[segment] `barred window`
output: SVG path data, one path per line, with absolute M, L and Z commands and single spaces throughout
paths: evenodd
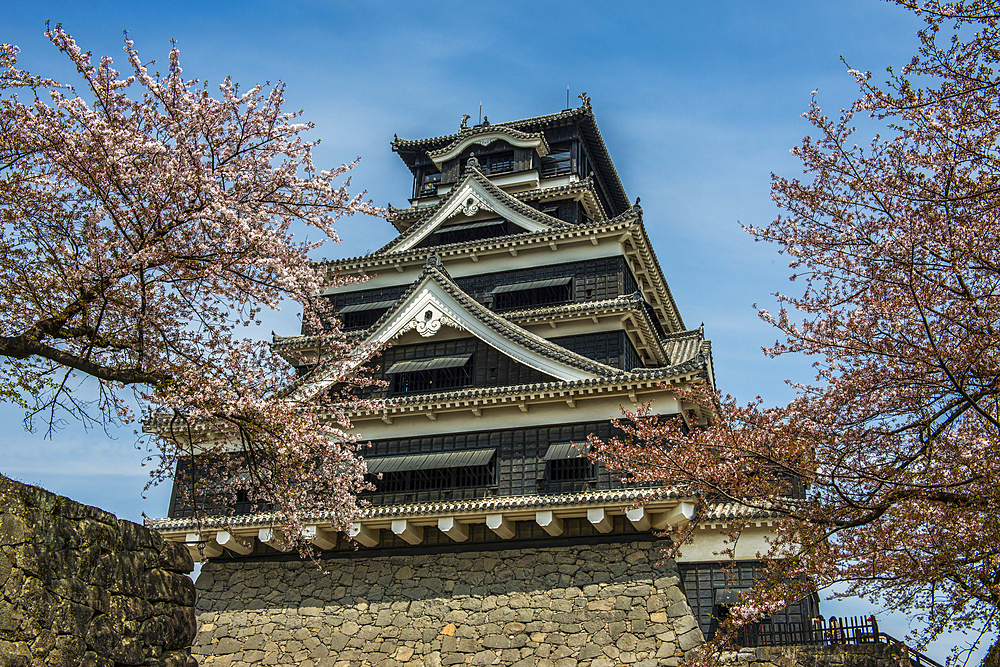
M 565 459 L 548 461 L 546 471 L 547 479 L 554 482 L 574 481 L 583 480 L 592 480 L 595 476 L 595 470 L 593 462 L 585 458 L 578 458 L 576 459 Z
M 392 390 L 394 394 L 429 392 L 472 386 L 473 382 L 473 354 L 465 354 L 441 357 L 430 357 L 396 362 L 385 373 L 392 377 Z
M 514 151 L 510 151 L 491 155 L 477 156 L 480 167 L 484 174 L 494 174 L 510 172 L 514 170 Z
M 443 245 L 504 236 L 512 233 L 508 221 L 501 219 L 490 220 L 454 225 L 440 228 L 437 233 L 434 245 Z M 514 234 L 524 230 L 515 228 Z
M 392 493 L 495 486 L 495 448 L 382 457 L 367 459 L 369 473 L 368 480 L 375 486 L 378 493 Z
M 494 309 L 499 311 L 540 305 L 566 303 L 573 300 L 573 277 L 566 277 L 547 280 L 535 281 L 499 286 L 492 291 Z

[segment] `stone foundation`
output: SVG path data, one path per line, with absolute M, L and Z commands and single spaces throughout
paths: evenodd
M 209 667 L 241 667 L 266 664 L 293 664 L 305 667 L 431 666 L 460 664 L 574 667 L 608 667 L 625 663 L 646 667 L 679 665 L 685 653 L 704 640 L 686 599 L 674 564 L 656 566 L 658 547 L 653 541 L 557 547 L 361 558 L 341 558 L 322 561 L 329 574 L 322 574 L 313 563 L 298 561 L 219 561 L 206 564 L 197 580 L 200 631 L 192 651 Z
M 0 667 L 67 667 L 81 665 L 92 667 L 198 667 L 188 651 L 196 630 L 194 610 L 195 592 L 191 579 L 183 574 L 192 571 L 193 562 L 184 545 L 164 542 L 158 533 L 108 513 L 0 475 Z

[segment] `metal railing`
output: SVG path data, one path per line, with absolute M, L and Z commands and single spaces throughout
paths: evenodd
M 909 647 L 899 640 L 880 631 L 875 616 L 842 618 L 832 617 L 826 619 L 819 617 L 808 622 L 782 624 L 766 620 L 740 628 L 735 641 L 739 647 L 785 646 L 822 646 L 855 645 L 873 643 L 887 644 L 907 659 L 911 667 L 943 667 L 940 663 Z

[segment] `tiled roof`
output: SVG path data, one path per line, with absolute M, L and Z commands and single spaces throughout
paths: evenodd
M 373 506 L 361 509 L 361 520 L 385 517 L 408 517 L 444 514 L 461 514 L 481 512 L 498 512 L 522 509 L 539 509 L 614 503 L 630 504 L 645 499 L 671 499 L 683 497 L 677 490 L 636 489 L 617 489 L 569 494 L 517 496 L 419 503 L 401 505 Z M 280 515 L 272 513 L 224 517 L 209 517 L 202 520 L 201 527 L 219 527 L 230 525 L 234 527 L 269 526 L 281 520 Z M 196 520 L 190 518 L 162 519 L 145 518 L 145 526 L 162 531 L 174 531 L 197 526 Z M 333 519 L 333 512 L 321 512 L 306 519 L 320 521 Z
M 495 129 L 501 126 L 505 128 L 524 131 L 534 131 L 579 121 L 582 134 L 592 146 L 591 156 L 598 171 L 604 175 L 604 179 L 616 208 L 622 212 L 629 207 L 629 201 L 596 123 L 590 103 L 585 103 L 574 109 L 569 109 L 556 113 L 519 120 L 492 124 L 488 128 Z M 456 134 L 418 140 L 394 139 L 391 145 L 395 152 L 432 151 L 441 148 L 465 136 L 462 131 Z M 474 132 L 481 128 L 468 128 L 465 132 Z
M 478 126 L 470 128 L 455 134 L 416 140 L 410 140 L 395 138 L 391 145 L 394 151 L 420 149 L 426 151 L 431 151 L 449 144 L 457 139 L 462 138 L 465 134 L 474 132 L 484 127 L 489 130 L 505 127 L 517 130 L 532 127 L 545 127 L 562 124 L 566 121 L 584 117 L 593 114 L 589 106 L 582 105 L 574 109 L 569 109 L 553 114 L 549 114 L 520 120 L 497 123 L 493 123 L 487 126 Z
M 436 255 L 430 255 L 422 273 L 396 301 L 396 305 L 388 309 L 376 322 L 359 334 L 358 339 L 365 342 L 391 320 L 428 277 L 439 285 L 444 291 L 457 300 L 467 314 L 477 319 L 505 339 L 554 361 L 600 377 L 612 376 L 622 372 L 613 367 L 594 361 L 551 342 L 510 322 L 481 304 L 463 291 L 450 278 Z M 335 382 L 334 378 L 319 378 L 312 372 L 295 380 L 287 390 L 291 394 L 299 388 L 310 384 L 315 386 L 327 382 Z M 330 374 L 336 371 L 326 370 Z
M 566 494 L 515 496 L 374 506 L 362 508 L 359 521 L 428 516 L 515 512 L 522 510 L 540 510 L 598 505 L 619 504 L 626 506 L 641 502 L 651 502 L 667 500 L 680 500 L 690 497 L 688 489 L 675 489 L 624 488 Z M 172 532 L 198 528 L 246 528 L 270 526 L 280 523 L 283 517 L 275 512 L 247 515 L 205 517 L 199 521 L 192 518 L 145 518 L 144 523 L 149 528 L 165 532 Z M 749 507 L 735 502 L 710 504 L 699 512 L 694 521 L 707 526 L 711 524 L 737 520 L 744 521 L 764 520 L 780 518 L 779 512 Z M 331 521 L 334 517 L 333 512 L 323 511 L 303 518 L 303 523 Z
M 324 260 L 317 262 L 316 266 L 337 270 L 341 267 L 349 266 L 353 269 L 383 265 L 391 266 L 398 261 L 411 260 L 424 260 L 431 255 L 443 257 L 484 250 L 494 247 L 510 248 L 535 242 L 546 243 L 574 237 L 586 237 L 612 228 L 621 229 L 626 228 L 639 220 L 639 212 L 633 208 L 614 218 L 585 225 L 576 225 L 559 221 L 560 225 L 556 228 L 504 237 L 488 238 L 465 242 L 429 247 L 417 247 L 404 252 L 380 254 L 375 253 L 359 256 L 334 260 Z
M 467 168 L 466 175 L 462 182 L 456 184 L 444 200 L 427 212 L 421 221 L 412 225 L 387 244 L 373 253 L 376 257 L 393 252 L 394 248 L 405 240 L 425 229 L 431 223 L 435 213 L 446 206 L 456 198 L 466 182 L 471 179 L 477 182 L 493 197 L 501 203 L 527 218 L 535 221 L 552 229 L 560 229 L 573 227 L 572 223 L 568 223 L 548 215 L 529 206 L 495 186 L 481 171 L 476 165 Z
M 602 300 L 580 302 L 507 311 L 496 314 L 507 320 L 521 324 L 579 317 L 588 317 L 601 314 L 630 312 L 635 316 L 635 321 L 642 332 L 643 337 L 648 343 L 655 344 L 654 354 L 662 364 L 668 364 L 674 359 L 680 361 L 694 355 L 684 356 L 688 350 L 669 352 L 665 340 L 658 338 L 656 327 L 650 316 L 640 292 Z M 319 337 L 309 335 L 287 336 L 274 335 L 270 346 L 276 351 L 308 351 Z M 360 338 L 367 330 L 347 334 L 351 338 Z M 685 337 L 692 332 L 681 332 Z
M 669 355 L 657 333 L 657 326 L 650 317 L 641 292 L 598 301 L 589 301 L 504 312 L 503 316 L 507 319 L 521 323 L 549 321 L 569 317 L 583 317 L 607 313 L 617 313 L 628 312 L 633 315 L 633 320 L 641 332 L 643 340 L 652 347 L 652 352 L 660 363 L 669 364 L 671 359 L 676 358 Z
M 703 347 L 688 344 L 689 331 L 674 337 L 684 343 L 673 347 L 669 366 L 636 369 L 626 371 L 593 361 L 530 332 L 506 320 L 528 318 L 532 310 L 514 311 L 500 315 L 484 307 L 464 292 L 432 262 L 428 262 L 423 273 L 397 301 L 397 306 L 389 309 L 379 320 L 361 333 L 360 340 L 366 340 L 395 315 L 395 311 L 406 302 L 428 275 L 458 301 L 466 311 L 505 338 L 546 357 L 594 374 L 596 378 L 485 388 L 471 388 L 439 393 L 413 395 L 384 400 L 383 405 L 390 407 L 429 405 L 483 399 L 493 399 L 572 390 L 578 388 L 617 385 L 628 385 L 639 382 L 665 382 L 710 371 L 711 360 L 703 352 Z M 274 345 L 307 348 L 309 337 L 275 338 Z M 564 312 L 601 306 L 593 302 L 563 306 Z M 606 307 L 626 301 L 640 303 L 636 295 L 602 302 Z M 310 374 L 297 379 L 290 391 L 296 386 L 317 381 Z M 538 310 L 555 312 L 559 307 Z
M 599 214 L 594 219 L 598 221 L 606 219 L 607 215 L 598 197 L 592 175 L 585 179 L 573 183 L 545 188 L 540 188 L 517 193 L 513 195 L 524 202 L 552 199 L 559 197 L 580 195 L 589 203 L 589 208 Z
M 588 379 L 483 388 L 472 388 L 438 393 L 422 394 L 386 399 L 382 401 L 383 410 L 388 409 L 420 406 L 435 407 L 457 404 L 473 403 L 481 400 L 511 402 L 536 399 L 548 395 L 560 396 L 574 394 L 576 390 L 585 390 L 589 394 L 593 389 L 605 388 L 616 391 L 623 391 L 641 384 L 656 384 L 692 378 L 703 370 L 698 364 L 689 361 L 682 364 L 661 368 L 636 369 L 630 372 L 618 371 L 612 375 Z
M 699 523 L 722 522 L 730 520 L 747 520 L 776 518 L 780 516 L 779 512 L 763 509 L 750 507 L 738 502 L 715 503 L 699 514 L 698 519 Z
M 642 208 L 634 206 L 624 213 L 611 219 L 586 225 L 575 225 L 564 223 L 565 227 L 504 237 L 483 239 L 428 248 L 414 248 L 405 252 L 367 255 L 351 258 L 318 262 L 317 266 L 324 266 L 330 271 L 349 269 L 360 273 L 368 269 L 376 269 L 381 266 L 391 267 L 404 261 L 424 260 L 431 255 L 452 258 L 499 249 L 506 250 L 532 244 L 558 243 L 565 239 L 591 237 L 595 234 L 621 231 L 636 232 L 631 238 L 633 250 L 651 281 L 651 288 L 656 296 L 656 302 L 663 304 L 662 313 L 664 330 L 673 331 L 684 330 L 684 324 L 658 262 L 642 222 Z
M 701 352 L 701 344 L 704 339 L 703 334 L 703 330 L 701 328 L 668 334 L 662 338 L 663 345 L 671 359 L 687 359 L 692 358 Z
M 493 311 L 485 307 L 462 290 L 445 272 L 439 262 L 428 261 L 421 277 L 416 280 L 408 291 L 398 300 L 396 308 L 391 308 L 374 324 L 366 331 L 369 335 L 379 329 L 383 323 L 391 319 L 400 305 L 404 303 L 420 284 L 425 276 L 429 276 L 449 294 L 457 300 L 467 312 L 508 340 L 548 357 L 577 368 L 600 375 L 617 372 L 611 367 L 594 361 L 559 346 L 508 321 Z
M 452 142 L 441 148 L 427 151 L 427 155 L 433 159 L 439 156 L 444 155 L 466 141 L 480 135 L 498 132 L 506 133 L 513 138 L 527 141 L 534 140 L 540 140 L 546 154 L 550 151 L 543 133 L 538 132 L 530 133 L 515 129 L 508 124 L 501 123 L 499 124 L 482 125 L 461 131 Z
M 669 322 L 667 328 L 675 331 L 684 329 L 684 324 L 660 265 L 641 219 L 642 209 L 637 204 L 631 209 L 638 212 L 640 224 L 638 226 L 638 236 L 633 238 L 633 246 L 641 258 L 643 266 L 652 269 L 652 276 L 654 283 L 654 288 L 664 305 L 665 315 Z
M 596 195 L 596 191 L 592 176 L 573 183 L 512 193 L 509 195 L 523 202 L 536 201 L 547 199 L 553 199 L 567 196 L 582 195 L 588 202 L 592 210 L 600 215 L 594 219 L 598 221 L 603 220 L 607 217 L 602 205 Z M 413 206 L 401 208 L 394 207 L 390 204 L 388 209 L 392 223 L 399 229 L 401 223 L 406 222 L 410 223 L 430 215 L 441 207 L 446 199 L 443 199 L 437 203 L 429 206 Z

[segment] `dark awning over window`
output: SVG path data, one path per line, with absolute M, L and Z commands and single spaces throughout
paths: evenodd
M 491 293 L 500 293 L 520 291 L 535 289 L 557 287 L 569 285 L 573 279 L 572 277 L 559 278 L 539 281 L 525 282 L 499 286 L 493 289 Z
M 563 443 L 554 443 L 549 446 L 543 458 L 545 461 L 556 460 L 561 460 L 578 458 L 583 456 L 581 449 L 584 451 L 589 451 L 589 443 L 580 443 L 579 447 L 570 441 Z
M 403 471 L 437 469 L 480 466 L 489 464 L 496 453 L 496 449 L 477 449 L 446 452 L 377 457 L 366 459 L 368 472 L 372 474 Z
M 462 231 L 487 227 L 499 226 L 503 225 L 506 221 L 502 219 L 495 219 L 491 220 L 467 223 L 445 226 L 438 228 L 436 232 L 440 233 Z
M 744 589 L 735 589 L 731 588 L 727 589 L 721 588 L 717 588 L 715 591 L 715 604 L 720 605 L 735 605 L 738 603 L 740 595 Z
M 367 303 L 355 304 L 345 306 L 339 309 L 339 313 L 344 313 L 364 311 L 370 310 L 387 309 L 395 304 L 396 300 L 391 300 L 389 301 L 371 302 Z
M 468 363 L 472 356 L 472 354 L 437 357 L 425 358 L 401 361 L 394 364 L 386 370 L 386 374 L 395 374 L 449 368 L 461 367 Z

